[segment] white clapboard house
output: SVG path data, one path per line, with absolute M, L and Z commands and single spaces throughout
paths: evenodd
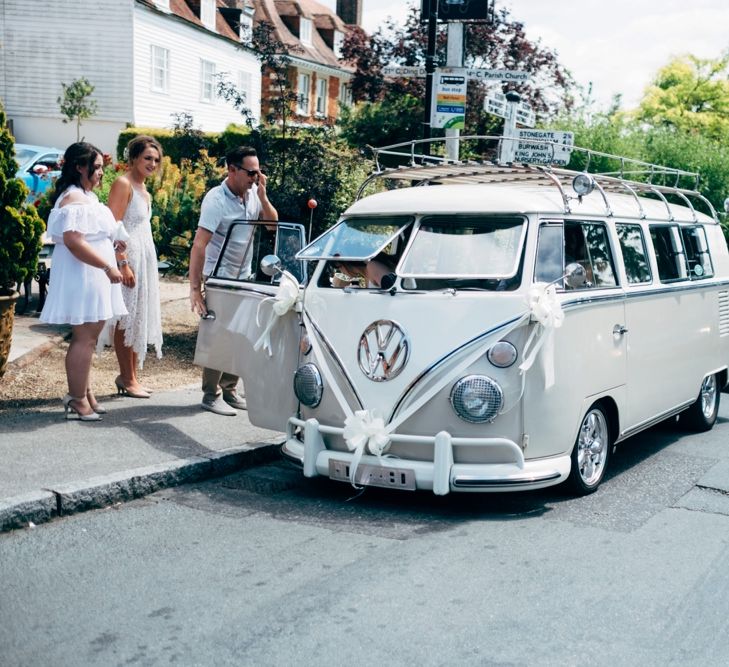
M 2 0 L 0 19 L 0 96 L 18 142 L 63 147 L 77 140 L 75 123 L 64 124 L 57 100 L 62 92 L 62 84 L 85 76 L 95 87 L 93 98 L 98 104 L 98 112 L 82 124 L 81 131 L 85 139 L 114 155 L 118 133 L 126 126 L 168 128 L 173 124 L 172 113 L 189 112 L 196 127 L 205 131 L 221 131 L 230 123 L 243 123 L 243 117 L 232 105 L 216 95 L 216 80 L 221 74 L 246 93 L 248 106 L 256 118 L 261 116 L 261 64 L 246 44 L 253 19 L 253 2 L 245 0 Z

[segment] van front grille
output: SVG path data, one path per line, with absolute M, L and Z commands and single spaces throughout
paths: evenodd
M 723 291 L 718 293 L 719 317 L 719 332 L 720 336 L 725 336 L 729 335 L 729 291 Z

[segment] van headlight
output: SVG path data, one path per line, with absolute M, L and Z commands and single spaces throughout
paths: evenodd
M 312 363 L 307 363 L 297 369 L 294 376 L 294 392 L 300 402 L 309 407 L 317 407 L 321 401 L 323 392 L 323 384 L 320 372 L 316 366 Z
M 450 401 L 455 412 L 462 419 L 471 423 L 486 423 L 494 420 L 503 406 L 503 392 L 499 384 L 489 377 L 478 375 L 469 375 L 457 381 L 453 386 L 450 396 Z

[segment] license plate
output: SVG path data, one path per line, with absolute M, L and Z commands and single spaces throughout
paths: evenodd
M 416 490 L 414 470 L 396 468 L 366 464 L 361 463 L 357 468 L 355 475 L 355 483 L 359 485 L 373 486 L 385 488 L 395 488 L 403 490 Z M 329 459 L 329 477 L 334 480 L 341 481 L 350 481 L 350 466 L 349 462 Z

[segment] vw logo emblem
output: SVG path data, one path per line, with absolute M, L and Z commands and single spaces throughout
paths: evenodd
M 409 339 L 397 323 L 389 320 L 377 320 L 367 327 L 360 338 L 358 350 L 358 364 L 365 376 L 376 382 L 386 381 L 395 378 L 402 371 L 408 360 L 410 352 L 410 343 Z

